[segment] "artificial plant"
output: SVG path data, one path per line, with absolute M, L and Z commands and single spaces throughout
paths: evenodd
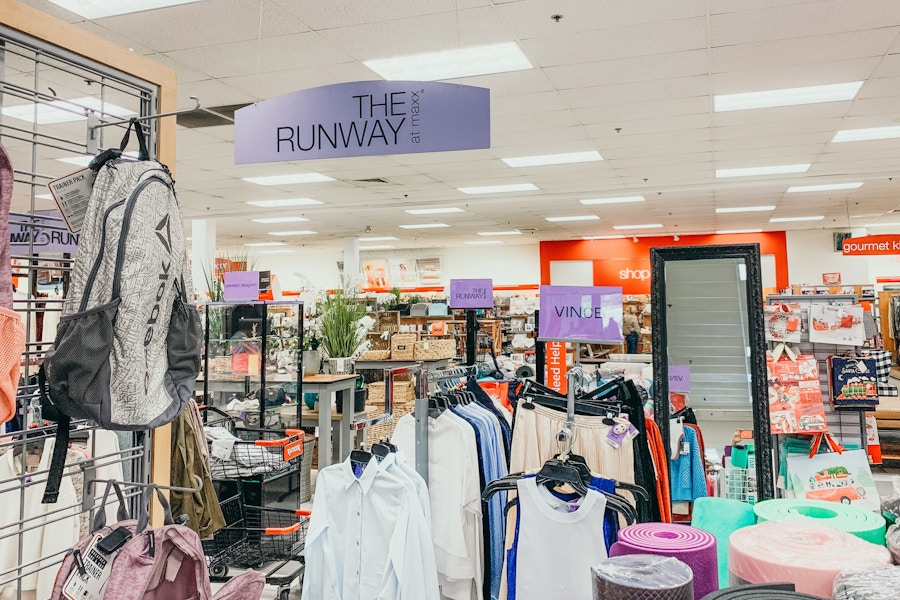
M 344 290 L 337 290 L 320 305 L 320 320 L 322 337 L 321 346 L 330 358 L 339 358 L 352 357 L 366 338 L 366 329 L 360 326 L 360 321 L 366 314 L 364 302 L 360 301 L 352 291 Z

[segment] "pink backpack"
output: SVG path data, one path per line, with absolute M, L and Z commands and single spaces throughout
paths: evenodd
M 113 561 L 103 596 L 120 600 L 260 600 L 265 583 L 265 576 L 255 571 L 248 571 L 232 579 L 213 596 L 211 589 L 207 565 L 199 536 L 189 528 L 175 523 L 165 496 L 156 488 L 148 488 L 144 495 L 141 513 L 136 521 L 128 518 L 123 495 L 116 484 L 108 485 L 103 500 L 95 518 L 91 534 L 80 541 L 65 558 L 56 579 L 51 600 L 69 600 L 63 591 L 71 573 L 80 567 L 80 554 L 88 549 L 96 535 L 106 536 L 119 527 L 127 528 L 133 535 L 119 550 Z M 164 525 L 156 529 L 148 529 L 149 516 L 146 511 L 154 489 L 164 510 Z M 111 487 L 115 490 L 120 502 L 118 513 L 119 522 L 112 526 L 105 526 L 105 504 Z

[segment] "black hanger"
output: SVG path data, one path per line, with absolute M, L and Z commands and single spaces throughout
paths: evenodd
M 584 496 L 587 492 L 587 488 L 584 483 L 578 468 L 559 459 L 552 459 L 544 463 L 544 464 L 536 476 L 538 484 L 551 488 L 566 484 L 570 485 L 579 495 Z
M 373 458 L 373 454 L 367 451 L 360 449 L 351 451 L 349 458 L 352 466 L 359 466 L 364 469 Z
M 391 452 L 391 449 L 385 444 L 381 442 L 377 442 L 371 445 L 370 451 L 376 458 L 380 462 L 384 460 Z

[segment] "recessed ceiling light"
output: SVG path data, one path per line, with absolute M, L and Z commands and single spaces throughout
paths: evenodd
M 448 224 L 440 223 L 425 223 L 423 224 L 401 225 L 400 224 L 399 228 L 410 229 L 417 229 L 440 228 L 445 228 L 450 226 Z
M 615 239 L 623 239 L 626 237 L 623 235 L 599 235 L 597 236 L 583 236 L 582 239 L 585 240 L 594 240 Z
M 365 237 L 359 238 L 359 241 L 364 242 L 389 241 L 399 240 L 399 238 L 391 236 L 382 236 L 380 237 Z
M 118 0 L 114 2 L 103 2 L 95 0 L 49 0 L 64 9 L 91 20 L 117 15 L 132 13 L 173 6 L 192 3 L 199 0 Z
M 253 222 L 265 224 L 283 223 L 296 222 L 305 222 L 310 220 L 304 217 L 294 216 L 287 216 L 285 217 L 280 217 L 264 218 L 252 219 Z
M 484 236 L 499 236 L 518 235 L 522 235 L 522 232 L 518 230 L 510 230 L 506 231 L 498 231 L 478 232 L 477 235 Z
M 122 118 L 136 114 L 135 111 L 106 102 L 94 97 L 81 97 L 66 101 L 58 99 L 45 103 L 37 103 L 37 114 L 35 118 L 35 103 L 29 103 L 21 105 L 4 107 L 0 112 L 5 116 L 28 122 L 34 123 L 36 118 L 38 124 L 50 124 L 71 122 L 88 119 L 83 107 L 98 112 L 103 112 L 107 116 L 113 116 Z
M 760 167 L 717 169 L 715 173 L 716 178 L 768 175 L 800 173 L 808 171 L 810 164 L 793 164 L 789 165 L 783 165 Z
M 764 230 L 760 229 L 737 229 L 735 230 L 717 230 L 715 234 L 741 234 L 760 233 Z
M 822 191 L 828 191 L 854 189 L 861 187 L 864 183 L 840 183 L 836 184 L 828 184 L 804 186 L 792 186 L 787 189 L 787 193 L 817 192 Z
M 282 246 L 287 245 L 283 242 L 276 242 L 265 242 L 245 243 L 244 245 L 248 247 L 267 247 Z
M 636 225 L 625 225 L 613 226 L 613 229 L 618 230 L 646 229 L 654 229 L 663 228 L 663 224 L 638 224 Z
M 262 200 L 258 201 L 247 201 L 246 204 L 266 208 L 289 207 L 294 206 L 317 205 L 324 204 L 321 202 L 311 198 L 293 198 L 289 199 Z
M 391 245 L 371 245 L 367 246 L 360 246 L 359 249 L 362 250 L 374 250 L 391 249 L 395 247 Z
M 572 216 L 548 217 L 547 216 L 546 220 L 550 222 L 563 222 L 584 221 L 588 221 L 599 220 L 600 217 L 596 215 L 576 215 Z
M 84 155 L 80 156 L 75 156 L 55 159 L 57 161 L 78 166 L 87 167 L 95 157 L 92 155 Z M 122 154 L 124 156 L 136 159 L 138 158 L 138 152 L 129 151 Z
M 875 223 L 867 224 L 863 227 L 869 228 L 890 227 L 900 227 L 900 223 L 894 222 L 888 222 L 886 223 Z
M 498 193 L 513 192 L 536 191 L 540 188 L 530 183 L 525 183 L 523 184 L 512 184 L 502 185 L 484 186 L 466 187 L 456 188 L 461 192 L 468 194 L 481 194 Z
M 501 245 L 505 243 L 499 240 L 481 240 L 479 241 L 465 241 L 464 244 L 469 245 Z
M 291 231 L 285 231 L 269 232 L 268 231 L 269 235 L 278 236 L 288 236 L 309 235 L 313 235 L 318 233 L 310 230 L 293 230 Z
M 838 131 L 832 140 L 832 142 L 866 141 L 896 138 L 900 137 L 900 126 L 888 126 L 886 127 L 869 128 Z
M 768 205 L 764 206 L 757 206 L 735 207 L 716 208 L 716 213 L 730 213 L 753 212 L 759 212 L 775 210 L 776 206 L 772 205 Z
M 39 194 L 34 197 L 37 199 L 53 199 L 53 198 L 51 194 Z
M 862 81 L 843 83 L 754 92 L 714 95 L 714 112 L 721 112 L 783 106 L 791 106 L 839 101 L 845 101 L 854 99 L 862 85 Z
M 334 181 L 334 179 L 319 173 L 312 172 L 308 173 L 301 173 L 281 175 L 254 177 L 243 178 L 244 181 L 260 185 L 271 186 L 310 183 Z
M 515 41 L 497 44 L 464 48 L 379 59 L 367 60 L 362 63 L 386 80 L 415 80 L 432 81 L 522 70 L 534 68 Z
M 608 204 L 629 203 L 644 202 L 645 198 L 642 196 L 628 196 L 626 197 L 607 198 L 595 199 L 586 199 L 580 200 L 580 203 L 584 205 L 597 205 Z
M 806 217 L 792 217 L 772 218 L 768 221 L 772 223 L 781 222 L 791 222 L 812 221 L 816 221 L 823 220 L 825 216 L 808 216 Z
M 501 159 L 509 166 L 517 168 L 526 167 L 578 163 L 602 161 L 603 158 L 598 151 L 587 151 L 580 152 L 557 154 L 531 156 L 508 158 Z
M 413 209 L 405 210 L 404 212 L 415 215 L 441 214 L 458 213 L 466 212 L 459 208 L 431 208 L 429 209 Z

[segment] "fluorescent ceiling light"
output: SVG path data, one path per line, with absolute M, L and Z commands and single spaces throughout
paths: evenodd
M 845 101 L 854 99 L 862 85 L 862 81 L 854 82 L 754 92 L 714 95 L 714 112 L 720 112 L 784 106 L 791 106 L 839 101 Z
M 37 199 L 53 199 L 53 198 L 51 194 L 39 194 L 34 197 Z
M 764 230 L 760 229 L 737 229 L 735 230 L 717 230 L 715 234 L 739 234 L 760 233 Z
M 253 222 L 267 224 L 281 223 L 298 222 L 305 222 L 310 220 L 304 217 L 296 216 L 288 216 L 286 217 L 280 217 L 264 218 L 252 219 Z
M 620 234 L 618 235 L 609 235 L 587 236 L 583 236 L 582 239 L 585 240 L 593 240 L 616 239 L 623 239 L 626 237 Z
M 661 228 L 664 226 L 661 224 L 639 224 L 635 225 L 625 225 L 613 226 L 613 229 L 618 230 L 645 229 L 654 229 Z
M 248 247 L 267 247 L 282 246 L 287 245 L 283 242 L 257 242 L 253 243 L 245 243 L 244 245 Z
M 194 240 L 193 239 L 192 237 L 187 237 L 186 235 L 185 240 L 190 241 Z
M 715 213 L 730 213 L 753 212 L 762 212 L 775 210 L 776 206 L 772 205 L 767 205 L 765 206 L 757 206 L 737 207 L 717 208 Z
M 401 225 L 400 224 L 399 228 L 410 229 L 417 229 L 440 228 L 445 228 L 450 226 L 443 223 L 425 223 L 423 224 Z
M 595 215 L 576 215 L 572 216 L 550 217 L 544 218 L 550 222 L 563 222 L 584 221 L 588 221 L 599 220 L 599 216 Z
M 511 192 L 534 191 L 540 190 L 538 187 L 530 183 L 525 183 L 523 184 L 512 184 L 502 185 L 484 186 L 466 187 L 456 188 L 460 191 L 466 194 L 481 194 L 498 193 Z
M 91 20 L 117 15 L 132 13 L 173 6 L 192 3 L 199 0 L 124 0 L 108 1 L 86 0 L 50 0 L 53 4 Z
M 531 156 L 508 158 L 501 159 L 509 166 L 517 168 L 524 167 L 566 164 L 602 161 L 603 158 L 598 151 L 587 151 L 580 152 L 557 154 Z
M 484 236 L 499 236 L 518 235 L 522 235 L 522 232 L 518 230 L 510 230 L 506 231 L 498 231 L 478 232 L 477 235 Z
M 875 140 L 896 138 L 900 137 L 900 126 L 889 126 L 885 127 L 858 129 L 838 131 L 831 142 L 866 141 Z
M 458 213 L 466 212 L 459 208 L 431 208 L 429 209 L 413 209 L 405 210 L 404 212 L 415 215 L 441 214 Z
M 301 173 L 281 175 L 254 177 L 243 178 L 244 181 L 260 185 L 270 186 L 334 181 L 334 179 L 319 173 L 311 172 L 309 173 Z
M 792 164 L 790 165 L 784 165 L 760 167 L 717 169 L 715 173 L 716 178 L 740 177 L 747 176 L 787 174 L 807 172 L 811 164 Z
M 318 233 L 310 230 L 293 230 L 291 231 L 285 231 L 269 232 L 268 231 L 269 235 L 278 236 L 286 236 L 309 235 L 313 235 Z
M 470 245 L 501 245 L 505 243 L 499 240 L 482 240 L 480 241 L 467 241 L 463 244 Z
M 890 222 L 886 223 L 874 223 L 865 225 L 866 228 L 893 227 L 900 227 L 900 223 L 894 222 Z
M 95 157 L 92 155 L 83 155 L 77 156 L 54 159 L 57 161 L 78 166 L 87 167 Z M 133 151 L 129 151 L 122 154 L 124 156 L 136 159 L 138 158 L 138 153 Z
M 362 250 L 374 250 L 391 249 L 395 247 L 391 245 L 371 245 L 367 246 L 360 246 L 359 249 Z
M 417 80 L 432 81 L 530 69 L 534 67 L 514 41 L 497 44 L 464 48 L 379 59 L 365 60 L 363 64 L 387 80 Z
M 380 237 L 364 237 L 359 239 L 359 241 L 364 242 L 389 241 L 399 240 L 399 238 L 391 236 L 382 236 Z
M 38 124 L 52 124 L 78 121 L 88 119 L 82 107 L 103 113 L 107 116 L 120 118 L 137 114 L 132 110 L 106 102 L 94 97 L 81 97 L 65 101 L 58 99 L 45 103 L 36 103 L 37 109 L 36 119 Z M 35 121 L 35 102 L 22 105 L 4 107 L 0 112 L 5 116 L 32 123 Z
M 812 221 L 816 221 L 823 220 L 825 216 L 808 216 L 806 217 L 792 217 L 772 218 L 768 221 L 772 223 L 783 222 L 791 222 Z
M 804 186 L 792 186 L 787 189 L 787 193 L 815 192 L 841 190 L 856 189 L 862 186 L 864 183 L 840 183 L 838 184 L 828 184 Z
M 586 199 L 580 200 L 580 203 L 584 205 L 597 205 L 608 204 L 629 203 L 644 202 L 645 198 L 642 196 L 628 196 L 626 197 L 594 199 Z
M 292 198 L 290 199 L 262 200 L 260 201 L 247 201 L 246 204 L 266 208 L 272 208 L 298 206 L 313 205 L 324 204 L 317 200 L 310 198 Z
M 267 250 L 265 251 L 261 251 L 258 253 L 263 254 L 294 254 L 298 253 L 294 250 Z

